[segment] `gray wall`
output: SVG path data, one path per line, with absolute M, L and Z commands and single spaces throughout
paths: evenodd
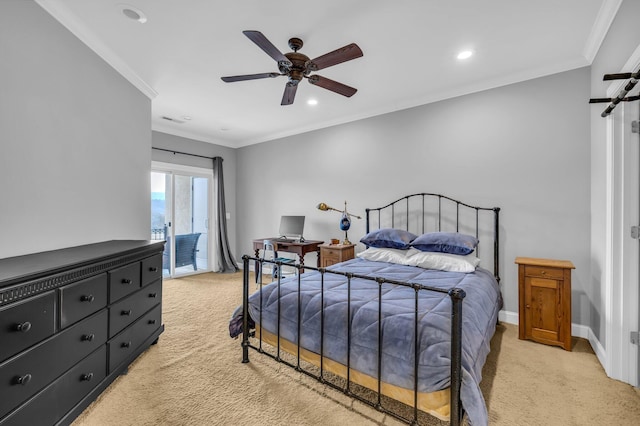
M 227 221 L 229 241 L 232 251 L 236 250 L 237 245 L 236 230 L 236 205 L 237 189 L 236 185 L 237 165 L 237 150 L 223 146 L 159 132 L 152 131 L 152 147 L 172 150 L 209 157 L 223 157 L 225 201 L 226 212 L 231 216 Z M 212 160 L 204 158 L 178 154 L 157 150 L 152 150 L 152 160 L 162 162 L 208 169 L 212 169 Z
M 606 345 L 605 332 L 605 311 L 604 278 L 606 232 L 606 120 L 599 115 L 608 104 L 596 104 L 590 108 L 591 118 L 591 214 L 592 218 L 591 229 L 592 238 L 591 243 L 591 279 L 586 292 L 591 303 L 590 327 L 602 345 Z M 640 2 L 635 0 L 625 0 L 622 4 L 592 64 L 591 69 L 591 97 L 598 98 L 606 97 L 606 93 L 609 83 L 601 81 L 604 74 L 623 71 L 623 67 L 640 42 L 640 26 L 637 21 L 640 16 Z
M 140 92 L 33 1 L 1 0 L 0 5 L 0 148 L 0 258 L 110 239 L 147 239 L 150 222 L 149 175 L 151 157 L 150 100 Z
M 588 99 L 590 72 L 588 67 L 566 72 L 313 132 L 242 148 L 238 152 L 238 226 L 239 255 L 251 252 L 251 239 L 273 235 L 277 230 L 279 216 L 283 214 L 301 214 L 307 217 L 305 237 L 318 239 L 341 238 L 337 213 L 321 212 L 314 207 L 321 201 L 340 209 L 346 199 L 351 212 L 363 215 L 365 207 L 374 207 L 414 192 L 438 192 L 475 205 L 501 208 L 501 265 L 502 287 L 507 311 L 518 312 L 516 256 L 544 257 L 571 260 L 577 267 L 573 277 L 573 322 L 586 325 L 588 316 L 579 303 L 590 281 L 590 163 Z M 355 220 L 349 234 L 351 242 L 358 241 L 364 233 L 364 220 Z M 489 267 L 490 258 L 483 263 Z

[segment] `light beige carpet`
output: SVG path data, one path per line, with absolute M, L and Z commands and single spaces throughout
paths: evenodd
M 73 426 L 135 425 L 399 425 L 398 421 L 382 414 L 252 350 L 249 364 L 242 364 L 240 341 L 228 338 L 228 321 L 234 308 L 241 303 L 242 274 L 206 274 L 164 282 L 163 319 L 166 329 L 159 341 L 133 363 L 127 375 L 120 377 L 74 422 Z M 588 343 L 575 338 L 573 352 L 517 339 L 517 326 L 500 324 L 492 341 L 492 349 L 483 371 L 482 389 L 487 403 L 491 425 L 596 425 L 637 424 L 640 417 L 640 394 L 630 385 L 607 378 Z M 439 425 L 444 423 L 430 419 L 427 424 Z

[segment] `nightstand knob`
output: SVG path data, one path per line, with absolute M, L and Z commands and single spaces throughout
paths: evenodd
M 544 271 L 543 269 L 541 272 L 542 275 L 545 275 L 546 273 L 545 269 Z
M 131 310 L 122 310 L 121 313 L 122 316 L 130 316 L 132 312 Z
M 121 345 L 122 348 L 129 348 L 131 346 L 131 342 L 129 341 L 127 342 L 123 342 Z
M 528 309 L 530 308 L 530 305 L 527 304 L 525 307 Z
M 94 296 L 90 294 L 91 295 L 84 295 L 81 297 L 81 301 L 86 302 L 92 303 L 95 299 L 95 297 Z
M 82 341 L 86 341 L 90 342 L 94 340 L 95 336 L 95 334 L 87 334 L 82 336 Z
M 126 279 L 122 279 L 122 284 L 131 284 L 132 282 L 132 280 L 130 279 L 128 279 L 124 278 Z
M 81 380 L 84 381 L 91 381 L 93 377 L 93 373 L 87 373 L 89 374 L 84 374 L 81 376 Z

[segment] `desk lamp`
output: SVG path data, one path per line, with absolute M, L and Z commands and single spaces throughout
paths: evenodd
M 350 227 L 351 223 L 350 217 L 354 217 L 360 219 L 362 218 L 357 215 L 349 213 L 347 210 L 347 203 L 345 200 L 345 206 L 343 211 L 339 210 L 335 208 L 331 207 L 326 204 L 322 202 L 317 205 L 317 209 L 324 211 L 335 211 L 343 214 L 342 215 L 339 225 L 340 229 L 345 232 L 345 238 L 342 244 L 347 245 L 352 244 L 348 239 L 348 234 L 347 232 Z

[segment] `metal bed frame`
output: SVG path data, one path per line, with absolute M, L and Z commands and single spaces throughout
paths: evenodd
M 452 301 L 451 322 L 451 374 L 450 397 L 450 425 L 462 425 L 464 410 L 460 397 L 462 378 L 462 303 L 466 295 L 463 290 L 456 288 L 445 290 L 415 283 L 392 280 L 381 277 L 371 277 L 307 266 L 295 265 L 301 273 L 305 269 L 320 271 L 321 284 L 320 355 L 319 375 L 300 366 L 301 356 L 300 338 L 298 338 L 296 359 L 295 364 L 281 358 L 280 335 L 280 286 L 282 274 L 278 273 L 277 285 L 278 297 L 277 307 L 278 315 L 276 334 L 277 345 L 274 354 L 264 351 L 262 347 L 262 333 L 260 333 L 258 346 L 253 345 L 248 338 L 255 336 L 250 331 L 248 306 L 249 294 L 249 262 L 254 261 L 261 269 L 264 262 L 280 269 L 282 262 L 244 255 L 243 260 L 243 335 L 242 339 L 243 363 L 249 363 L 249 347 L 295 369 L 335 389 L 407 424 L 418 425 L 418 350 L 418 296 L 420 291 L 430 291 L 448 294 Z M 355 278 L 378 282 L 378 345 L 377 390 L 375 403 L 353 392 L 351 386 L 351 328 L 349 323 L 347 330 L 347 350 L 346 383 L 344 387 L 327 380 L 325 376 L 323 349 L 324 345 L 324 274 L 341 275 L 347 277 L 347 318 L 351 318 L 351 280 Z M 382 339 L 382 287 L 385 283 L 413 288 L 415 292 L 414 351 L 413 418 L 407 418 L 389 410 L 382 405 L 381 381 L 382 353 L 380 346 Z M 408 231 L 411 220 L 418 216 L 422 233 L 426 232 L 425 225 L 427 214 L 425 207 L 427 198 L 437 198 L 437 231 L 442 230 L 443 202 L 455 206 L 455 231 L 459 232 L 461 223 L 460 216 L 461 207 L 475 212 L 475 237 L 479 238 L 479 219 L 481 211 L 493 212 L 493 225 L 494 275 L 499 284 L 499 216 L 500 208 L 487 208 L 472 206 L 440 194 L 426 193 L 418 193 L 403 197 L 382 207 L 366 209 L 366 230 L 369 234 L 373 211 L 377 213 L 377 228 L 382 228 L 381 224 L 389 222 L 389 227 L 403 226 Z M 301 320 L 301 274 L 297 273 L 298 293 L 298 336 L 300 336 Z M 411 200 L 421 200 L 419 217 Z M 260 290 L 260 315 L 257 323 L 262 325 L 262 293 Z M 391 221 L 385 221 L 381 214 L 390 209 Z

